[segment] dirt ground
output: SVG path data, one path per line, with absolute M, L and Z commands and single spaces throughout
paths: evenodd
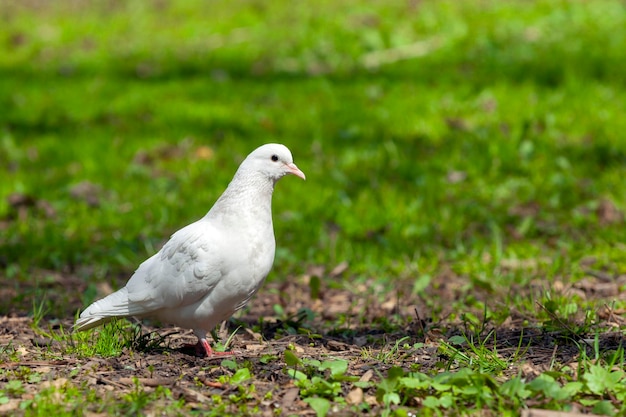
M 231 358 L 239 363 L 250 362 L 252 379 L 244 383 L 256 386 L 246 403 L 258 406 L 264 416 L 274 416 L 280 408 L 282 414 L 315 415 L 312 409 L 304 402 L 286 369 L 283 352 L 289 348 L 300 358 L 345 359 L 349 362 L 348 375 L 356 376 L 362 381 L 379 380 L 392 365 L 427 373 L 455 365 L 441 348 L 441 342 L 464 332 L 463 323 L 450 319 L 452 312 L 441 307 L 441 322 L 433 322 L 423 297 L 399 296 L 409 290 L 401 286 L 392 294 L 372 285 L 361 284 L 349 289 L 339 285 L 322 285 L 318 294 L 312 294 L 310 281 L 320 275 L 328 282 L 341 280 L 347 265 L 340 266 L 328 272 L 321 268 L 282 283 L 267 283 L 252 301 L 249 307 L 222 327 L 219 333 L 222 340 L 237 329 L 231 347 L 237 354 Z M 0 361 L 0 368 L 6 370 L 27 367 L 36 372 L 48 375 L 44 384 L 63 384 L 70 380 L 74 385 L 93 387 L 99 395 L 116 397 L 135 389 L 134 376 L 148 392 L 158 386 L 169 387 L 175 400 L 183 398 L 191 409 L 205 410 L 215 395 L 225 397 L 237 391 L 237 386 L 218 382 L 221 375 L 232 375 L 234 371 L 221 365 L 223 357 L 209 358 L 197 357 L 193 348 L 185 346 L 196 342 L 191 330 L 164 326 L 154 327 L 144 323 L 143 333 L 157 332 L 164 339 L 158 346 L 147 349 L 140 347 L 125 349 L 121 356 L 110 358 L 92 357 L 88 358 L 65 354 L 66 346 L 34 330 L 28 308 L 33 302 L 27 297 L 18 297 L 17 291 L 28 293 L 25 287 L 5 285 L 1 291 L 5 314 L 0 317 L 0 350 L 10 346 L 19 352 L 19 361 Z M 497 352 L 503 359 L 518 354 L 518 365 L 504 372 L 501 378 L 520 374 L 530 379 L 556 364 L 573 364 L 579 359 L 581 341 L 565 337 L 562 331 L 549 332 L 528 322 L 524 314 L 513 312 L 498 328 L 487 327 L 484 332 L 493 334 L 484 346 L 490 348 L 497 342 Z M 77 301 L 87 285 L 72 274 L 49 274 L 47 295 L 55 312 L 66 311 L 64 318 L 49 313 L 38 326 L 42 329 L 70 328 L 76 311 L 82 307 Z M 454 299 L 464 290 L 459 277 L 448 276 L 430 286 L 425 296 Z M 380 406 L 372 389 L 356 389 L 343 393 L 349 404 L 368 403 L 375 415 Z M 599 279 L 590 276 L 589 280 L 563 289 L 595 297 L 602 284 Z M 622 334 L 607 332 L 600 339 L 601 349 L 615 349 L 622 344 Z M 606 321 L 601 325 L 606 328 L 624 326 L 623 317 L 608 309 L 599 315 Z M 40 387 L 29 383 L 22 399 L 32 398 Z M 621 276 L 603 295 L 618 295 Z M 397 341 L 412 347 L 389 355 Z M 0 414 L 18 406 L 14 401 L 0 406 Z M 5 371 L 0 378 L 0 388 L 8 382 Z M 308 309 L 309 315 L 297 315 L 302 308 Z M 477 290 L 478 297 L 491 295 Z M 277 315 L 276 306 L 282 306 L 283 312 Z M 276 360 L 262 360 L 272 355 Z M 60 284 L 66 291 L 57 291 Z

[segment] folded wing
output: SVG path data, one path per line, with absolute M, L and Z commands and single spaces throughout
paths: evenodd
M 160 311 L 193 304 L 209 294 L 222 277 L 221 266 L 222 261 L 215 254 L 215 245 L 211 242 L 220 242 L 218 233 L 207 220 L 203 219 L 176 232 L 160 251 L 140 265 L 125 287 L 101 300 L 95 302 L 82 312 L 75 325 L 75 330 L 85 330 L 100 325 L 116 317 L 141 316 L 152 315 Z

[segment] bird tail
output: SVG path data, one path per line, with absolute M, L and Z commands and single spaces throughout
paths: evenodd
M 126 317 L 132 315 L 129 308 L 128 291 L 125 287 L 102 299 L 95 302 L 85 309 L 80 315 L 73 327 L 73 331 L 84 331 L 99 326 L 112 320 L 118 317 Z

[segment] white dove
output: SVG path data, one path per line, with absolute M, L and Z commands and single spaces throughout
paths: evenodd
M 276 182 L 285 175 L 292 174 L 305 180 L 305 174 L 294 164 L 291 152 L 286 146 L 279 144 L 266 144 L 253 151 L 241 164 L 227 188 L 207 214 L 201 219 L 175 232 L 160 251 L 142 263 L 123 288 L 86 308 L 75 323 L 74 330 L 79 331 L 90 329 L 118 317 L 150 317 L 182 327 L 192 328 L 198 339 L 197 350 L 211 356 L 215 354 L 207 340 L 207 333 L 246 304 L 260 287 L 272 267 L 275 253 L 275 244 L 271 208 L 272 195 Z

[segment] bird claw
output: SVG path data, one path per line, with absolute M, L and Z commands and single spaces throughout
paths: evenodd
M 208 358 L 215 357 L 219 357 L 234 356 L 236 353 L 233 351 L 214 351 L 206 339 L 202 339 L 195 345 L 196 355 L 202 357 L 206 356 Z

